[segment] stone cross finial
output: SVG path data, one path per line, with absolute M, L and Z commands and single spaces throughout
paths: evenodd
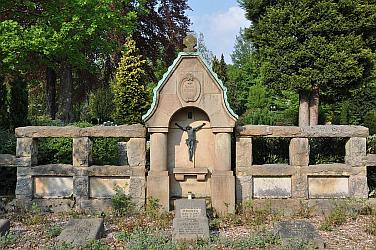
M 189 34 L 184 38 L 183 43 L 186 47 L 185 49 L 184 47 L 184 52 L 195 52 L 198 50 L 195 48 L 197 45 L 197 39 L 193 34 Z

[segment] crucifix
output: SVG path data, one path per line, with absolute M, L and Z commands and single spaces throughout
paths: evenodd
M 196 132 L 206 125 L 206 123 L 204 123 L 201 125 L 195 128 L 193 128 L 190 126 L 189 125 L 184 128 L 177 123 L 174 124 L 179 127 L 182 130 L 188 133 L 188 138 L 186 141 L 187 147 L 188 145 L 189 161 L 193 161 L 194 149 L 196 141 Z

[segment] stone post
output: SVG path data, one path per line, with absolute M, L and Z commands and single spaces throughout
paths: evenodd
M 231 169 L 231 133 L 215 133 L 215 163 L 214 170 L 211 177 L 211 193 L 212 205 L 216 212 L 220 214 L 235 213 L 235 178 Z
M 127 143 L 127 155 L 128 163 L 130 167 L 140 167 L 145 168 L 146 162 L 146 139 L 144 138 L 131 138 Z
M 37 161 L 38 149 L 37 139 L 31 138 L 17 138 L 17 142 L 16 151 L 17 162 L 21 163 L 26 166 L 33 166 L 37 165 Z
M 147 196 L 148 198 L 152 197 L 158 199 L 159 203 L 165 211 L 169 211 L 169 177 L 167 167 L 167 136 L 168 128 L 165 133 L 159 132 L 151 133 L 150 138 L 150 170 L 147 179 Z
M 366 150 L 366 138 L 354 137 L 348 140 L 345 147 L 346 149 L 345 163 L 352 166 L 356 167 L 365 166 Z
M 309 159 L 310 149 L 309 142 L 308 138 L 292 138 L 290 142 L 289 151 L 289 161 L 291 166 L 308 166 L 309 164 Z
M 237 168 L 242 167 L 249 167 L 251 166 L 253 161 L 252 148 L 252 138 L 248 137 L 238 137 L 236 141 L 236 166 Z
M 87 167 L 91 164 L 92 160 L 92 143 L 89 137 L 82 137 L 78 138 L 73 138 L 73 150 L 72 154 L 73 160 L 73 166 L 76 167 Z

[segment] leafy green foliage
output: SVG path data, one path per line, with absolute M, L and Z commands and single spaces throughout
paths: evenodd
M 47 235 L 51 238 L 53 238 L 59 236 L 62 230 L 62 227 L 59 225 L 51 225 L 47 230 Z
M 348 139 L 346 138 L 309 138 L 310 150 L 310 164 L 312 165 L 316 164 L 335 163 L 344 163 L 345 153 L 345 145 Z
M 13 233 L 8 233 L 8 234 L 1 236 L 0 237 L 0 248 L 4 249 L 9 248 L 14 244 L 16 243 L 17 239 L 16 235 L 12 234 Z
M 15 155 L 16 151 L 16 138 L 14 133 L 12 132 L 14 131 L 0 129 L 0 154 L 11 154 Z
M 329 0 L 311 1 L 307 0 L 291 2 L 287 0 L 278 1 L 241 0 L 240 2 L 247 12 L 247 16 L 253 23 L 251 27 L 247 29 L 247 34 L 257 50 L 257 61 L 260 66 L 260 75 L 264 83 L 274 89 L 285 90 L 293 90 L 300 93 L 310 91 L 315 88 L 319 88 L 321 95 L 332 101 L 348 95 L 350 90 L 367 81 L 372 73 L 375 55 L 373 47 L 374 42 L 373 35 L 369 36 L 368 33 L 373 33 L 375 27 L 370 24 L 375 20 L 376 5 L 367 1 L 335 1 Z
M 371 135 L 376 134 L 376 109 L 375 109 L 368 111 L 364 119 L 364 126 L 365 126 L 369 128 L 369 132 Z
M 116 73 L 115 81 L 112 86 L 114 94 L 114 102 L 115 106 L 114 119 L 120 124 L 129 124 L 142 122 L 142 116 L 147 110 L 149 104 L 147 87 L 145 81 L 145 72 L 144 68 L 147 61 L 142 60 L 134 41 L 132 39 L 128 39 L 125 44 L 123 55 Z
M 7 89 L 4 81 L 4 77 L 0 75 L 0 129 L 8 129 L 9 127 L 9 122 L 8 113 L 7 106 L 8 108 L 7 97 Z
M 93 164 L 96 165 L 119 165 L 119 159 L 118 142 L 122 141 L 122 139 L 116 138 L 94 138 L 92 139 L 93 143 L 92 152 Z
M 131 200 L 130 196 L 125 194 L 124 189 L 118 186 L 114 186 L 115 193 L 112 197 L 112 205 L 116 215 L 121 216 L 130 215 L 135 212 L 135 206 Z
M 40 138 L 38 141 L 38 164 L 42 165 L 47 164 L 55 164 L 59 163 L 66 164 L 72 164 L 72 142 L 73 144 L 72 138 Z
M 257 165 L 266 164 L 284 163 L 288 163 L 289 158 L 289 142 L 290 142 L 289 138 L 265 138 L 259 137 L 261 138 L 254 138 L 252 142 L 253 144 L 252 151 L 253 149 L 253 163 Z
M 91 93 L 89 97 L 89 112 L 92 120 L 96 120 L 96 124 L 102 124 L 103 122 L 111 120 L 111 116 L 113 109 L 113 98 L 114 96 L 110 88 L 99 88 Z

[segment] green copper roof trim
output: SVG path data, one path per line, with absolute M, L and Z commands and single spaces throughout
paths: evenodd
M 159 91 L 161 90 L 166 81 L 170 76 L 177 66 L 178 64 L 184 56 L 197 56 L 203 63 L 209 72 L 214 78 L 214 79 L 220 86 L 223 91 L 223 95 L 225 103 L 225 106 L 228 112 L 236 119 L 238 119 L 238 115 L 232 110 L 228 102 L 227 95 L 227 89 L 219 78 L 217 74 L 212 70 L 208 63 L 202 56 L 200 52 L 180 52 L 177 57 L 159 82 L 158 82 L 157 86 L 153 89 L 153 97 L 152 104 L 150 108 L 145 115 L 142 116 L 142 119 L 145 121 L 149 119 L 155 110 L 156 108 Z

